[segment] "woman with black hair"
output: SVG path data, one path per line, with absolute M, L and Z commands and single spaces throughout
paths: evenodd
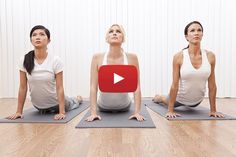
M 82 101 L 82 97 L 77 95 L 77 98 L 70 98 L 64 96 L 63 80 L 63 65 L 61 59 L 57 56 L 55 56 L 47 52 L 47 46 L 50 42 L 50 33 L 48 29 L 41 25 L 36 25 L 38 26 L 33 27 L 30 33 L 31 42 L 34 47 L 34 49 L 21 58 L 19 66 L 20 76 L 20 83 L 18 95 L 18 105 L 16 113 L 6 118 L 13 120 L 19 118 L 23 118 L 23 109 L 25 100 L 27 93 L 27 82 L 29 86 L 30 95 L 32 104 L 36 108 L 41 112 L 60 112 L 54 116 L 54 120 L 60 120 L 65 118 L 65 112 L 73 109 L 77 108 Z
M 183 106 L 196 107 L 201 103 L 204 98 L 206 87 L 206 83 L 208 82 L 210 108 L 209 116 L 223 118 L 224 115 L 216 111 L 216 91 L 217 89 L 215 81 L 215 56 L 213 52 L 207 50 L 201 49 L 201 42 L 203 34 L 203 28 L 200 22 L 196 21 L 193 21 L 186 26 L 184 30 L 184 34 L 186 39 L 189 43 L 189 45 L 181 51 L 176 54 L 173 59 L 173 80 L 170 91 L 169 96 L 156 95 L 153 99 L 154 102 L 159 103 L 163 103 L 168 105 L 168 112 L 165 117 L 171 118 L 175 118 L 181 115 L 174 112 L 174 107 Z

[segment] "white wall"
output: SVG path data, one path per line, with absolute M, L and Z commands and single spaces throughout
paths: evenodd
M 64 86 L 67 95 L 75 95 L 80 94 L 85 97 L 89 97 L 90 63 L 92 55 L 96 52 L 107 52 L 108 46 L 105 42 L 105 33 L 109 26 L 114 23 L 122 24 L 126 30 L 127 38 L 124 48 L 127 51 L 136 53 L 139 57 L 141 74 L 141 86 L 143 96 L 152 96 L 156 93 L 160 93 L 167 94 L 171 83 L 171 78 L 172 60 L 173 54 L 186 47 L 187 43 L 182 32 L 186 24 L 194 20 L 199 20 L 204 27 L 204 36 L 201 47 L 211 50 L 215 53 L 217 58 L 216 75 L 218 90 L 217 96 L 222 97 L 236 97 L 236 73 L 233 69 L 236 65 L 236 47 L 232 45 L 236 42 L 236 22 L 235 18 L 236 12 L 234 0 L 126 0 L 24 0 L 0 0 L 0 97 L 16 97 L 19 83 L 19 76 L 17 66 L 19 58 L 32 49 L 29 38 L 29 32 L 34 25 L 41 24 L 46 26 L 50 31 L 52 35 L 49 47 L 49 52 L 59 55 L 63 60 L 65 64 Z

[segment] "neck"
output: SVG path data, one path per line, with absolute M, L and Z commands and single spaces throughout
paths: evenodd
M 46 58 L 47 55 L 46 48 L 42 48 L 38 49 L 39 48 L 35 48 L 34 52 L 35 50 L 35 57 L 38 59 L 42 59 Z
M 190 44 L 188 49 L 189 53 L 190 53 L 194 55 L 199 55 L 201 53 L 200 44 Z
M 118 46 L 110 46 L 108 55 L 113 58 L 120 58 L 118 57 L 122 56 L 123 50 L 120 45 Z

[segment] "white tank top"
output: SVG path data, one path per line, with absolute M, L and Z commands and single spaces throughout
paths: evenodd
M 98 104 L 98 106 L 104 109 L 112 109 L 116 110 L 123 109 L 129 106 L 131 102 L 131 98 L 129 97 L 128 93 L 113 93 L 99 92 L 99 96 L 97 104 Z M 108 65 L 107 63 L 107 59 L 108 53 L 104 53 L 106 54 L 104 55 L 102 65 Z M 125 53 L 121 53 L 123 54 L 124 61 L 124 65 L 128 65 L 128 61 L 127 56 Z
M 211 66 L 208 60 L 206 51 L 205 50 L 201 50 L 202 56 L 202 63 L 199 69 L 194 68 L 191 62 L 190 57 L 188 51 L 188 49 L 184 49 L 186 50 L 183 50 L 183 63 L 180 70 L 180 74 L 179 89 L 177 94 L 176 101 L 186 105 L 193 105 L 198 103 L 202 101 L 204 97 L 206 88 L 206 83 L 211 73 Z

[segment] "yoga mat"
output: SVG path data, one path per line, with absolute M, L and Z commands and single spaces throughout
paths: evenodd
M 156 128 L 146 108 L 142 102 L 142 105 L 140 114 L 144 116 L 147 119 L 144 121 L 140 122 L 135 119 L 130 119 L 132 120 L 127 119 L 134 113 L 134 105 L 132 104 L 129 111 L 123 112 L 103 112 L 97 111 L 97 114 L 101 116 L 102 120 L 96 120 L 92 122 L 87 122 L 86 120 L 89 115 L 90 117 L 90 111 L 87 112 L 87 113 L 82 119 L 76 126 L 76 128 Z
M 54 120 L 54 115 L 57 113 L 50 113 L 40 114 L 40 112 L 36 109 L 34 107 L 26 110 L 23 112 L 23 116 L 25 117 L 21 118 L 23 119 L 19 118 L 15 120 L 10 120 L 3 118 L 5 119 L 0 119 L 0 123 L 66 123 L 71 120 L 82 112 L 89 107 L 90 103 L 87 101 L 83 101 L 78 108 L 72 110 L 68 112 L 66 112 L 66 118 L 62 120 Z
M 181 117 L 171 118 L 166 118 L 169 120 L 236 120 L 236 118 L 229 115 L 224 114 L 225 118 L 221 118 L 209 117 L 209 109 L 205 107 L 200 106 L 194 107 L 179 106 L 179 107 L 174 108 L 174 111 L 177 113 L 181 114 Z M 144 102 L 146 106 L 155 112 L 164 117 L 165 117 L 166 114 L 168 110 L 167 105 L 160 103 L 154 103 L 151 99 L 149 100 L 145 100 Z

